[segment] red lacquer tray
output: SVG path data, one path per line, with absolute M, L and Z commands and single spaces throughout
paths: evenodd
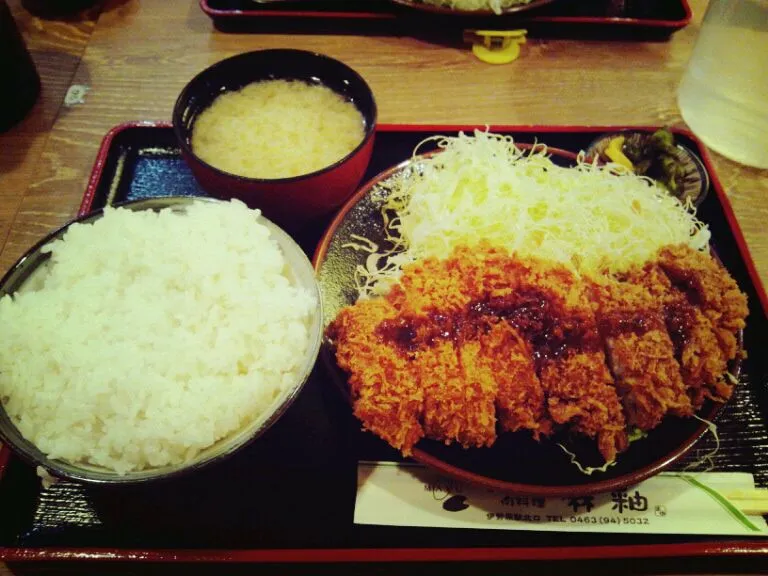
M 256 4 L 253 0 L 200 0 L 200 8 L 223 30 L 274 31 L 276 25 L 282 30 L 360 32 L 374 31 L 383 32 L 436 33 L 438 29 L 449 34 L 451 30 L 479 28 L 490 29 L 527 28 L 532 35 L 597 37 L 613 37 L 617 39 L 662 39 L 690 24 L 692 15 L 688 0 L 653 0 L 644 3 L 636 2 L 637 6 L 620 15 L 613 15 L 606 9 L 604 0 L 561 0 L 529 12 L 490 17 L 444 16 L 427 14 L 400 6 L 388 0 L 368 0 L 357 2 L 346 0 L 331 0 L 272 6 Z
M 654 563 L 641 565 L 684 572 L 768 568 L 768 543 L 764 540 L 663 535 L 543 533 L 485 530 L 405 528 L 353 525 L 357 461 L 398 459 L 395 453 L 372 435 L 363 433 L 320 365 L 295 403 L 262 439 L 226 461 L 186 477 L 149 488 L 104 489 L 63 482 L 43 491 L 33 469 L 0 448 L 0 559 L 7 562 L 75 560 L 156 563 L 264 563 L 258 570 L 284 574 L 288 564 L 321 563 L 326 574 L 369 572 L 380 568 L 355 569 L 358 562 L 397 563 L 397 574 L 446 570 L 440 563 L 485 561 L 470 569 L 473 574 L 500 569 L 494 562 L 517 560 L 556 561 L 594 561 L 592 573 L 637 572 L 620 559 L 641 558 Z M 721 448 L 714 460 L 716 470 L 752 472 L 758 486 L 768 488 L 768 359 L 759 351 L 768 337 L 767 299 L 729 204 L 703 146 L 688 132 L 677 132 L 679 141 L 701 156 L 711 179 L 710 191 L 699 209 L 699 217 L 709 224 L 721 258 L 750 299 L 750 316 L 743 340 L 750 357 L 743 364 L 741 385 L 718 419 Z M 80 214 L 117 202 L 162 195 L 203 195 L 180 155 L 169 124 L 135 123 L 116 127 L 105 137 L 80 209 Z M 381 125 L 378 131 L 368 178 L 409 157 L 416 143 L 433 134 L 448 134 L 471 127 Z M 513 135 L 518 142 L 540 142 L 574 152 L 587 147 L 597 136 L 623 127 L 532 127 L 492 126 L 492 130 Z M 327 221 L 305 229 L 298 240 L 311 255 Z M 695 451 L 675 465 L 681 468 L 698 458 Z M 703 451 L 711 450 L 711 438 L 696 445 Z

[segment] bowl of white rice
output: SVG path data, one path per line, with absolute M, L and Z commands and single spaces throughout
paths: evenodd
M 333 211 L 342 205 L 355 190 L 366 171 L 373 147 L 377 110 L 372 91 L 360 74 L 342 62 L 322 54 L 294 49 L 270 49 L 239 54 L 216 63 L 202 71 L 187 84 L 178 97 L 172 116 L 174 131 L 183 156 L 200 185 L 215 198 L 239 198 L 282 226 L 294 227 Z
M 0 282 L 0 439 L 20 456 L 55 477 L 95 483 L 133 483 L 178 476 L 232 454 L 268 430 L 296 398 L 313 369 L 321 341 L 321 307 L 312 265 L 299 246 L 279 227 L 239 201 L 183 198 L 156 198 L 108 208 L 72 222 L 44 239 L 23 256 Z

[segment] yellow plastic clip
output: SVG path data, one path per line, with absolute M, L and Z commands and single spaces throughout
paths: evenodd
M 481 61 L 492 64 L 505 64 L 513 61 L 520 56 L 520 45 L 526 42 L 527 30 L 521 29 L 519 30 L 500 31 L 486 30 L 466 30 L 464 36 L 465 42 L 472 42 L 472 53 Z

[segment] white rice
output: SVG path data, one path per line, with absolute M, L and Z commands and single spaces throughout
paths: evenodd
M 226 203 L 195 202 L 185 213 L 106 209 L 104 217 L 91 224 L 73 224 L 63 239 L 49 245 L 52 264 L 41 288 L 0 299 L 0 398 L 20 433 L 50 457 L 105 467 L 120 473 L 183 463 L 221 439 L 236 432 L 266 412 L 296 380 L 310 342 L 310 323 L 317 305 L 315 295 L 293 281 L 282 252 L 259 219 L 259 213 L 236 201 Z

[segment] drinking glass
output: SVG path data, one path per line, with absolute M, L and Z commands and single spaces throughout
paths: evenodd
M 678 102 L 683 118 L 693 131 L 708 147 L 737 162 L 761 168 L 768 168 L 768 0 L 711 0 L 703 21 L 698 39 L 678 91 Z

